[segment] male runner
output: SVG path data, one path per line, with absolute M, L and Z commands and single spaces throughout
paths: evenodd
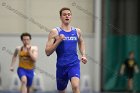
M 74 93 L 80 93 L 79 84 L 80 80 L 80 60 L 78 59 L 77 50 L 77 44 L 79 45 L 79 49 L 81 54 L 81 60 L 85 65 L 87 62 L 87 60 L 85 52 L 85 47 L 83 39 L 81 32 L 82 31 L 78 28 L 75 28 L 70 25 L 71 20 L 72 16 L 71 10 L 68 8 L 65 7 L 60 10 L 60 18 L 62 23 L 60 27 L 53 28 L 48 37 L 48 41 L 47 42 L 45 51 L 47 56 L 49 56 L 55 51 L 56 51 L 57 57 L 57 63 L 56 65 L 57 69 L 56 74 L 57 84 L 57 88 L 59 92 L 60 93 L 65 93 L 65 90 L 67 86 L 69 80 L 70 80 L 73 92 Z
M 31 35 L 28 33 L 22 33 L 21 36 L 21 40 L 23 44 L 22 46 L 18 46 L 15 50 L 14 54 L 13 55 L 12 62 L 10 68 L 11 71 L 14 71 L 14 67 L 16 60 L 18 54 L 19 60 L 19 66 L 17 70 L 17 73 L 21 81 L 21 93 L 29 93 L 30 91 L 30 87 L 31 87 L 34 75 L 34 69 L 35 63 L 37 59 L 38 55 L 38 47 L 36 46 L 32 46 L 30 43 L 31 39 Z

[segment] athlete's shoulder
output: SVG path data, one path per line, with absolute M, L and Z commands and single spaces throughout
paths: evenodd
M 124 62 L 126 65 L 128 63 L 130 59 L 128 58 L 126 58 Z
M 56 27 L 51 30 L 52 31 L 57 31 L 57 27 Z
M 18 46 L 17 45 L 16 50 L 21 50 L 21 47 L 23 46 Z
M 34 50 L 38 50 L 38 46 L 34 46 L 34 45 L 30 47 Z
M 78 31 L 81 31 L 80 28 L 74 28 Z
M 57 28 L 53 28 L 50 32 L 50 33 L 57 34 L 58 34 Z
M 78 31 L 81 31 L 80 28 L 74 28 Z
M 78 37 L 81 36 L 81 30 L 79 28 L 75 28 L 77 32 Z
M 78 33 L 82 33 L 81 32 L 80 28 L 74 27 L 72 25 L 72 29 L 75 29 Z

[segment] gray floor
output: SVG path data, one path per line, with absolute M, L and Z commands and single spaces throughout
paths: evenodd
M 95 93 L 140 93 L 140 92 L 92 92 Z M 13 91 L 0 91 L 0 93 L 19 93 L 21 92 Z M 31 92 L 34 93 L 58 93 L 56 92 L 41 92 L 37 91 L 39 92 Z M 85 92 L 80 92 L 83 93 Z M 86 91 L 85 93 L 87 93 Z
M 140 93 L 140 91 L 139 91 L 135 92 L 137 91 L 129 92 L 124 92 L 126 91 L 122 92 L 94 92 L 86 90 L 85 91 L 81 91 L 81 93 Z M 16 90 L 11 90 L 13 91 L 9 90 L 0 90 L 0 93 L 20 93 L 20 92 Z M 56 90 L 48 92 L 42 92 L 39 90 L 36 91 L 31 93 L 58 93 Z M 73 93 L 71 92 L 65 92 L 68 93 Z

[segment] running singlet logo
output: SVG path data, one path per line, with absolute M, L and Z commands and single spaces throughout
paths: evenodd
M 69 37 L 65 37 L 64 41 L 65 40 L 77 40 L 77 37 L 73 36 Z

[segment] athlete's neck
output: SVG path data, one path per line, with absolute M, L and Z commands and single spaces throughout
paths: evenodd
M 71 30 L 71 26 L 70 25 L 66 25 L 62 24 L 61 26 L 61 30 L 62 29 L 67 32 L 70 32 Z
M 31 47 L 30 43 L 29 45 L 23 45 L 23 48 L 27 48 Z

